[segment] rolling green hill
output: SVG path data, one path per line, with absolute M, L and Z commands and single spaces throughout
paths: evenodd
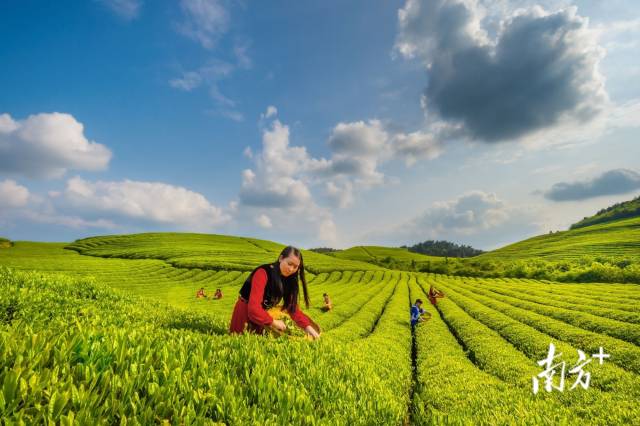
M 284 245 L 264 240 L 223 235 L 180 233 L 145 233 L 143 234 L 116 235 L 92 237 L 79 240 L 65 247 L 84 255 L 111 258 L 136 259 L 157 259 L 162 260 L 175 267 L 193 269 L 250 271 L 258 265 L 276 260 Z M 314 273 L 337 270 L 371 270 L 380 268 L 373 265 L 355 260 L 335 258 L 303 249 L 305 268 Z
M 539 236 L 515 243 L 479 256 L 475 259 L 526 259 L 567 260 L 576 259 L 584 256 L 595 257 L 613 257 L 640 260 L 640 217 L 621 219 L 612 221 Z
M 637 204 L 638 198 L 630 202 L 619 204 L 603 210 L 591 218 L 586 218 L 571 229 L 533 237 L 472 258 L 464 259 L 450 259 L 446 262 L 437 264 L 428 264 L 419 270 L 452 275 L 483 277 L 514 277 L 544 279 L 567 282 L 579 282 L 640 283 L 640 216 L 624 217 Z M 622 213 L 622 218 L 615 216 Z
M 388 267 L 393 263 L 400 266 L 413 264 L 414 266 L 429 262 L 442 262 L 444 259 L 440 257 L 424 255 L 419 253 L 410 252 L 407 248 L 401 248 L 377 246 L 356 246 L 345 250 L 329 253 L 327 255 L 341 259 L 356 261 L 367 262 Z
M 465 265 L 468 259 L 434 258 L 394 248 L 360 246 L 340 253 L 344 258 L 311 254 L 304 259 L 313 268 L 327 268 L 308 275 L 311 305 L 302 309 L 322 327 L 322 337 L 317 343 L 301 339 L 301 331 L 289 322 L 289 333 L 281 338 L 251 335 L 229 336 L 227 329 L 240 285 L 247 276 L 249 262 L 274 261 L 282 246 L 268 241 L 202 234 L 140 234 L 87 238 L 71 244 L 20 242 L 0 252 L 0 417 L 9 424 L 253 424 L 476 424 L 479 417 L 498 424 L 512 424 L 514 410 L 523 424 L 632 424 L 639 418 L 640 328 L 640 286 L 625 284 L 560 284 L 530 279 L 461 277 L 382 269 L 364 261 L 392 260 L 421 266 Z M 538 362 L 547 355 L 550 339 L 570 363 L 580 349 L 593 355 L 602 345 L 611 356 L 604 365 L 592 361 L 586 370 L 592 375 L 591 388 L 532 396 L 532 378 L 541 372 Z M 432 284 L 447 294 L 437 305 L 425 304 L 430 320 L 411 331 L 408 312 L 411 300 L 423 298 Z M 201 287 L 223 290 L 223 299 L 197 299 L 194 292 Z M 322 310 L 322 293 L 331 294 L 333 310 Z M 527 266 L 529 261 L 512 259 L 501 263 Z
M 430 260 L 437 260 L 437 257 L 433 256 L 429 256 L 418 253 L 411 252 L 404 248 L 377 246 L 356 246 L 348 249 L 332 253 L 332 256 L 344 259 L 364 261 L 369 261 L 372 259 L 381 259 L 387 257 L 392 257 L 398 260 L 410 261 L 411 260 L 421 261 Z
M 586 217 L 582 220 L 570 226 L 570 228 L 574 229 L 601 223 L 609 222 L 621 219 L 640 216 L 640 197 L 635 198 L 635 199 L 620 203 L 615 204 L 599 211 L 594 215 L 590 217 Z

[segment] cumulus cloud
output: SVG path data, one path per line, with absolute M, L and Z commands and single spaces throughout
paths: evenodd
M 256 222 L 260 227 L 265 228 L 272 228 L 273 226 L 271 220 L 268 216 L 264 214 L 260 214 L 256 219 Z
M 183 19 L 177 26 L 178 31 L 184 35 L 196 41 L 206 49 L 212 49 L 217 43 L 220 37 L 228 30 L 229 24 L 229 15 L 222 1 L 218 0 L 181 0 L 180 5 L 183 15 Z
M 107 219 L 92 220 L 83 218 L 75 214 L 64 214 L 57 211 L 50 201 L 60 195 L 57 191 L 49 191 L 49 198 L 40 195 L 32 192 L 26 187 L 10 179 L 0 181 L 0 225 L 7 226 L 14 226 L 18 224 L 27 227 L 38 224 L 56 225 L 76 229 L 82 229 L 93 228 L 107 230 L 113 230 L 119 228 L 116 224 Z
M 182 187 L 158 182 L 144 182 L 127 180 L 119 181 L 102 181 L 90 182 L 79 177 L 75 177 L 68 180 L 62 196 L 62 200 L 67 208 L 71 208 L 77 211 L 98 216 L 108 215 L 112 217 L 126 218 L 176 226 L 188 229 L 210 229 L 226 222 L 230 219 L 221 209 L 212 204 L 202 195 Z
M 247 146 L 243 155 L 255 161 L 258 179 L 253 170 L 244 170 L 240 199 L 245 204 L 265 207 L 280 205 L 291 207 L 297 203 L 301 204 L 308 203 L 312 196 L 312 187 L 322 186 L 321 192 L 332 205 L 343 208 L 353 204 L 355 191 L 382 185 L 388 182 L 380 168 L 382 164 L 393 159 L 404 159 L 409 165 L 422 158 L 433 159 L 441 154 L 440 144 L 430 135 L 421 132 L 407 133 L 387 131 L 381 121 L 374 119 L 366 121 L 342 122 L 336 124 L 327 140 L 327 145 L 331 152 L 330 158 L 313 158 L 303 146 L 290 146 L 289 128 L 277 119 L 277 107 L 269 106 L 266 112 L 261 114 L 259 123 L 262 127 L 267 119 L 271 119 L 271 124 L 263 129 L 263 150 L 258 155 Z
M 134 19 L 138 17 L 142 6 L 142 0 L 97 0 L 106 6 L 114 13 L 123 19 L 129 21 Z
M 331 210 L 319 204 L 313 193 L 314 188 L 332 177 L 326 172 L 331 168 L 331 162 L 323 158 L 313 158 L 303 146 L 293 146 L 290 142 L 290 128 L 276 119 L 277 109 L 271 106 L 261 117 L 261 127 L 267 116 L 271 119 L 269 125 L 262 127 L 262 149 L 258 150 L 245 149 L 245 155 L 254 163 L 252 168 L 243 170 L 239 201 L 241 207 L 238 211 L 237 220 L 245 219 L 254 222 L 263 230 L 284 231 L 295 238 L 309 238 L 309 231 L 315 231 L 317 239 L 330 243 L 335 242 L 336 234 L 332 229 L 333 217 Z M 262 217 L 265 209 L 269 209 L 269 221 Z M 278 238 L 275 234 L 271 238 Z
M 394 150 L 397 156 L 404 158 L 406 166 L 411 166 L 420 159 L 426 159 L 431 160 L 437 158 L 442 154 L 443 150 L 440 143 L 433 134 L 421 132 L 408 133 L 410 134 L 399 133 L 394 136 L 393 145 Z
M 263 130 L 263 150 L 258 154 L 254 154 L 256 165 L 256 172 L 250 169 L 243 170 L 241 191 L 239 195 L 241 203 L 251 206 L 293 208 L 304 205 L 310 202 L 312 197 L 304 177 L 306 171 L 316 168 L 322 161 L 311 158 L 304 147 L 289 146 L 289 127 L 283 124 L 278 120 L 274 120 L 270 128 Z M 260 176 L 256 180 L 256 174 Z
M 325 194 L 333 205 L 338 207 L 343 208 L 347 207 L 353 204 L 354 200 L 353 189 L 354 191 L 353 185 L 350 181 L 346 181 L 341 183 L 335 181 L 331 181 L 326 183 L 325 188 Z
M 429 81 L 424 96 L 424 106 L 428 118 L 434 122 L 443 121 L 459 127 L 463 135 L 475 140 L 494 142 L 517 139 L 528 134 L 566 122 L 585 123 L 597 116 L 608 100 L 604 87 L 604 79 L 597 69 L 603 53 L 588 25 L 588 20 L 577 15 L 574 6 L 550 14 L 538 6 L 526 10 L 520 9 L 501 19 L 500 26 L 492 38 L 482 25 L 486 11 L 474 0 L 436 0 L 430 1 L 408 0 L 399 12 L 399 28 L 395 49 L 402 57 L 419 59 L 426 64 Z
M 441 155 L 442 151 L 440 142 L 430 133 L 419 131 L 408 133 L 387 131 L 380 121 L 374 119 L 367 122 L 361 121 L 347 123 L 341 122 L 335 126 L 328 141 L 332 154 L 330 161 L 331 167 L 328 172 L 333 175 L 338 176 L 345 175 L 354 178 L 357 186 L 363 187 L 382 184 L 385 176 L 377 168 L 382 164 L 393 159 L 403 159 L 408 167 L 421 159 L 434 159 Z
M 0 208 L 17 208 L 26 206 L 29 200 L 30 193 L 27 188 L 19 184 L 13 180 L 7 179 L 0 182 Z
M 627 169 L 614 169 L 603 173 L 600 175 L 589 180 L 572 182 L 560 182 L 555 184 L 548 190 L 544 193 L 544 197 L 555 202 L 583 200 L 606 195 L 615 195 L 629 193 L 640 189 L 640 173 Z
M 262 210 L 266 208 L 277 210 L 276 217 L 283 215 L 288 219 L 273 224 L 274 229 L 281 223 L 295 223 L 297 217 L 306 217 L 306 224 L 300 225 L 317 227 L 319 237 L 325 241 L 336 241 L 338 237 L 331 208 L 345 208 L 353 204 L 356 192 L 393 182 L 379 169 L 383 163 L 398 158 L 410 162 L 422 158 L 434 158 L 440 154 L 439 145 L 434 139 L 420 132 L 408 134 L 388 131 L 381 121 L 374 119 L 366 121 L 342 122 L 335 125 L 326 141 L 331 154 L 329 158 L 312 156 L 304 146 L 295 146 L 290 143 L 290 129 L 277 118 L 278 112 L 276 106 L 270 106 L 260 117 L 259 124 L 262 129 L 262 150 L 245 147 L 244 154 L 254 165 L 242 171 L 242 181 L 238 202 L 246 209 Z M 248 220 L 253 221 L 256 213 L 252 216 L 247 216 Z
M 435 203 L 433 207 L 425 212 L 413 221 L 414 227 L 419 226 L 440 233 L 446 230 L 462 234 L 473 233 L 480 229 L 487 229 L 495 227 L 506 220 L 509 216 L 505 208 L 505 203 L 492 193 L 485 193 L 481 191 L 472 191 L 452 201 Z
M 276 107 L 272 105 L 269 105 L 265 113 L 261 114 L 261 118 L 264 119 L 272 118 L 273 117 L 277 116 L 278 111 Z
M 371 120 L 366 123 L 362 121 L 347 123 L 340 123 L 335 126 L 327 142 L 332 152 L 330 173 L 337 175 L 347 175 L 354 176 L 358 182 L 367 185 L 373 185 L 382 183 L 384 175 L 377 170 L 378 162 L 388 159 L 391 154 L 388 143 L 389 137 L 379 120 Z
M 494 248 L 499 245 L 527 237 L 539 230 L 535 214 L 530 208 L 516 207 L 498 198 L 496 194 L 477 190 L 468 192 L 453 200 L 437 202 L 417 216 L 403 223 L 363 235 L 362 240 L 387 244 L 411 244 L 430 239 L 441 239 L 473 245 L 480 248 Z
M 21 121 L 14 120 L 9 114 L 0 114 L 0 172 L 31 177 L 49 178 L 62 177 L 69 169 L 93 171 L 106 169 L 112 156 L 110 150 L 105 146 L 87 139 L 84 133 L 84 126 L 71 115 L 57 112 L 31 115 L 26 119 Z

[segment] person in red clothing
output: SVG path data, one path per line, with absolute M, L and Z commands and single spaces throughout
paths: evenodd
M 437 302 L 437 298 L 441 298 L 446 297 L 444 293 L 434 288 L 433 285 L 430 285 L 430 288 L 428 293 L 428 297 L 431 303 L 435 306 Z
M 312 338 L 317 339 L 320 335 L 312 325 L 312 321 L 303 313 L 298 304 L 300 280 L 302 284 L 305 306 L 309 307 L 309 300 L 302 253 L 295 247 L 287 246 L 281 252 L 276 262 L 259 266 L 253 270 L 241 288 L 239 298 L 235 305 L 230 324 L 230 334 L 241 334 L 246 330 L 254 333 L 263 334 L 266 327 L 282 332 L 287 329 L 283 320 L 274 320 L 266 311 L 275 306 L 282 301 L 284 310 L 289 314 L 290 318 Z

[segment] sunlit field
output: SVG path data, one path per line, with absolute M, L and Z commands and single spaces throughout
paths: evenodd
M 148 423 L 199 424 L 370 424 L 372 418 L 381 424 L 509 423 L 516 412 L 520 422 L 530 424 L 637 424 L 640 413 L 640 287 L 632 284 L 571 284 L 522 279 L 468 278 L 385 269 L 369 264 L 357 271 L 358 261 L 335 262 L 335 270 L 329 270 L 334 258 L 310 252 L 307 260 L 311 305 L 305 312 L 322 328 L 321 340 L 312 343 L 296 332 L 280 337 L 228 336 L 228 325 L 239 288 L 250 272 L 246 269 L 214 269 L 221 263 L 248 265 L 247 257 L 238 255 L 246 239 L 173 234 L 90 238 L 71 244 L 18 242 L 0 251 L 2 336 L 1 414 L 9 422 L 79 424 Z M 564 390 L 533 392 L 533 379 L 545 369 L 536 362 L 546 359 L 551 342 L 567 367 Z M 430 319 L 411 330 L 408 319 L 409 306 L 417 297 L 425 300 Z M 587 388 L 575 384 L 578 375 L 567 373 L 578 362 L 579 349 L 592 360 L 582 368 L 591 375 Z M 263 242 L 251 259 L 255 264 L 274 260 L 280 246 Z M 225 296 L 220 300 L 194 297 L 201 286 L 210 294 L 219 287 Z M 434 306 L 428 303 L 427 293 L 432 285 L 447 295 Z M 322 310 L 322 293 L 329 293 L 335 307 L 327 313 Z M 602 347 L 609 356 L 601 363 L 593 357 Z M 224 251 L 231 248 L 217 260 L 193 262 Z

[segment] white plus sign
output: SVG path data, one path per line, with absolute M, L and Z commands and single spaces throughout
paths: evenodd
M 600 362 L 599 363 L 601 366 L 603 363 L 603 359 L 605 358 L 609 358 L 610 356 L 610 354 L 605 354 L 603 353 L 603 349 L 601 346 L 599 349 L 599 353 L 597 354 L 593 354 L 592 357 L 597 358 L 599 358 Z

